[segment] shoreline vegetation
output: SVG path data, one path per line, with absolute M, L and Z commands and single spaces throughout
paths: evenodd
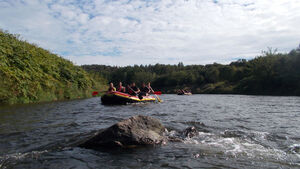
M 100 90 L 106 88 L 107 80 L 97 74 L 88 73 L 79 66 L 74 65 L 73 63 L 59 56 L 28 42 L 20 40 L 19 35 L 14 35 L 0 30 L 0 104 L 16 104 L 53 101 L 80 98 L 91 97 L 94 90 Z
M 226 65 L 216 63 L 204 65 L 185 65 L 181 62 L 177 65 L 165 65 L 161 64 L 149 65 L 138 65 L 122 67 L 102 65 L 88 65 L 76 66 L 70 61 L 28 42 L 21 40 L 19 35 L 14 35 L 0 29 L 0 105 L 7 104 L 17 104 L 43 102 L 91 97 L 93 91 L 99 91 L 107 89 L 107 82 L 112 82 L 117 83 L 121 80 L 125 85 L 135 81 L 139 86 L 143 82 L 151 82 L 154 89 L 161 91 L 166 94 L 176 94 L 178 89 L 189 89 L 195 94 L 235 94 L 260 95 L 300 96 L 300 48 L 295 49 L 286 54 L 278 53 L 270 48 L 268 51 L 264 51 L 262 55 L 250 60 L 241 59 Z
M 232 94 L 255 95 L 266 95 L 289 96 L 300 96 L 300 46 L 299 48 L 292 50 L 288 53 L 278 53 L 270 47 L 267 51 L 263 51 L 261 56 L 259 56 L 251 60 L 240 59 L 227 65 L 218 64 L 218 63 L 203 65 L 185 65 L 181 62 L 177 65 L 166 65 L 162 64 L 148 65 L 137 65 L 124 67 L 100 65 L 83 65 L 82 68 L 88 72 L 98 74 L 110 81 L 114 83 L 123 82 L 125 85 L 135 81 L 139 86 L 143 82 L 151 82 L 153 88 L 161 91 L 166 94 L 176 94 L 178 89 L 186 89 L 191 90 L 193 94 Z

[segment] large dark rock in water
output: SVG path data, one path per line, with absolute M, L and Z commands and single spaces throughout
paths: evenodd
M 80 147 L 89 148 L 113 147 L 130 147 L 140 145 L 151 145 L 162 144 L 167 140 L 163 135 L 165 128 L 160 122 L 160 121 L 154 118 L 147 116 L 137 115 L 139 116 L 134 116 L 128 119 L 126 119 L 108 128 L 101 131 L 90 139 L 79 145 Z

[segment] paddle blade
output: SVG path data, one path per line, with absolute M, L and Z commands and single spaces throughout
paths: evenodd
M 156 95 L 158 102 L 162 102 L 162 100 Z
M 163 93 L 160 91 L 156 91 L 152 94 L 161 95 Z
M 99 92 L 95 91 L 91 94 L 94 96 L 98 95 L 98 93 Z
M 163 102 L 160 98 L 156 98 L 158 99 L 158 102 Z
M 160 102 L 164 102 L 157 96 L 159 95 L 154 94 L 154 96 L 155 96 L 157 101 Z

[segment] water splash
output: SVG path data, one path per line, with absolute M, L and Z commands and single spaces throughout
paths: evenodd
M 289 145 L 288 151 L 298 156 L 300 160 L 300 144 L 294 144 L 290 146 Z
M 43 154 L 48 152 L 48 150 L 44 150 L 42 151 L 35 151 L 24 153 L 17 153 L 8 155 L 0 156 L 0 168 L 7 169 L 5 168 L 9 168 L 10 167 L 6 167 L 14 164 L 18 161 L 29 158 L 33 159 L 37 159 Z
M 205 152 L 206 155 L 221 155 L 230 158 L 245 158 L 257 160 L 262 161 L 267 161 L 277 163 L 287 163 L 291 165 L 300 165 L 299 161 L 300 157 L 300 144 L 295 144 L 290 147 L 290 153 L 285 151 L 260 144 L 258 140 L 267 140 L 270 133 L 266 132 L 252 131 L 244 131 L 226 130 L 218 134 L 213 133 L 199 132 L 199 135 L 191 138 L 185 138 L 183 142 L 186 144 L 195 144 L 199 152 Z M 199 154 L 194 154 L 193 157 L 196 158 L 200 156 Z

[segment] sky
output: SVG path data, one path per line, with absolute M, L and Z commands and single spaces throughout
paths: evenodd
M 241 59 L 251 59 L 261 54 L 262 50 L 267 50 L 268 47 L 276 48 L 280 52 L 288 52 L 298 46 L 300 42 L 300 0 L 294 0 L 125 0 L 20 0 L 0 0 L 0 28 L 14 34 L 20 34 L 22 39 L 46 49 L 71 61 L 77 65 L 90 64 L 99 64 L 121 66 L 147 64 L 176 64 L 182 61 L 185 65 L 194 64 L 209 64 L 215 62 L 225 64 Z

